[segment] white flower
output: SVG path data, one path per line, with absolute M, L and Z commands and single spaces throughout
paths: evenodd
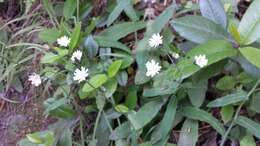
M 71 39 L 70 38 L 66 36 L 63 36 L 59 38 L 58 37 L 57 42 L 58 44 L 63 47 L 67 47 L 69 44 Z
M 208 61 L 208 58 L 207 60 L 206 55 L 198 55 L 200 56 L 196 56 L 194 57 L 195 61 L 195 65 L 196 64 L 202 68 L 203 67 L 207 65 Z
M 85 80 L 86 78 L 86 76 L 87 78 L 89 74 L 88 73 L 88 69 L 84 68 L 86 67 L 81 67 L 81 71 L 80 69 L 76 69 L 74 73 L 74 77 L 73 78 L 74 80 L 79 82 L 80 84 L 80 82 Z
M 162 37 L 163 39 L 162 35 L 161 37 L 159 33 L 156 34 L 153 34 L 151 38 L 149 39 L 149 43 L 150 47 L 157 47 L 161 44 L 163 43 Z
M 146 71 L 146 76 L 150 77 L 154 77 L 155 75 L 159 74 L 159 72 L 161 69 L 161 67 L 158 62 L 156 62 L 152 59 L 151 61 L 147 61 L 145 65 L 146 65 L 147 73 Z
M 149 2 L 153 3 L 152 4 L 156 2 L 156 0 L 144 0 L 145 3 Z
M 40 75 L 36 74 L 37 73 L 33 73 L 29 76 L 28 80 L 32 83 L 31 84 L 37 87 L 38 86 L 41 84 L 41 80 Z
M 173 52 L 172 55 L 174 59 L 178 59 L 180 57 L 178 53 Z
M 78 50 L 76 51 L 72 54 L 71 60 L 74 62 L 75 60 L 76 58 L 79 62 L 82 56 L 82 52 Z

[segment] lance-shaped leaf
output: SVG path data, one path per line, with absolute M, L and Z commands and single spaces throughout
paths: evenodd
M 182 114 L 182 115 L 191 119 L 197 120 L 209 123 L 216 131 L 222 135 L 225 133 L 225 130 L 223 125 L 215 118 L 209 113 L 203 110 L 197 108 L 191 107 L 187 106 L 189 107 L 185 107 L 180 110 L 180 114 Z
M 178 18 L 171 21 L 171 26 L 183 37 L 193 42 L 198 43 L 204 43 L 210 40 L 215 40 L 219 39 L 232 41 L 229 37 L 229 35 L 227 31 L 221 27 L 222 26 L 213 22 L 208 19 L 201 16 L 186 16 L 184 17 Z
M 238 30 L 242 36 L 242 44 L 246 44 L 245 45 L 252 43 L 258 39 L 260 38 L 260 14 L 259 16 L 260 10 L 260 1 L 258 0 L 254 0 L 249 7 L 243 17 L 239 25 Z
M 237 124 L 247 129 L 247 130 L 258 138 L 260 138 L 260 124 L 248 118 L 243 116 L 239 116 L 235 121 Z
M 207 18 L 218 24 L 222 25 L 222 26 L 225 30 L 227 26 L 227 17 L 222 3 L 221 0 L 200 0 L 199 3 L 200 7 L 200 11 L 201 11 L 203 17 Z

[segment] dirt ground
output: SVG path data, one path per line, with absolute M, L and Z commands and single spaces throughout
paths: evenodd
M 22 103 L 9 103 L 3 100 L 0 100 L 0 146 L 15 146 L 17 142 L 27 134 L 35 131 L 42 130 L 46 129 L 48 125 L 54 121 L 49 118 L 43 117 L 43 101 L 45 100 L 37 97 L 32 97 L 26 101 Z

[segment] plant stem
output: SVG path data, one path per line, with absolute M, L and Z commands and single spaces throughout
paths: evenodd
M 101 116 L 102 110 L 99 110 L 96 120 L 94 128 L 93 137 L 92 135 L 92 140 L 95 140 L 96 132 L 99 121 Z
M 85 146 L 85 143 L 84 140 L 85 142 L 84 137 L 83 125 L 83 121 L 81 117 L 80 118 L 80 126 L 81 140 L 82 146 Z
M 226 139 L 228 135 L 233 127 L 235 123 L 235 121 L 239 115 L 240 111 L 241 110 L 243 106 L 246 101 L 243 101 L 239 106 L 236 111 L 234 118 L 233 118 L 231 123 L 229 127 L 225 133 L 221 142 L 220 146 L 224 146 Z M 260 82 L 260 79 L 258 79 L 256 83 L 253 87 L 249 92 L 247 95 L 248 99 L 254 91 L 256 89 Z

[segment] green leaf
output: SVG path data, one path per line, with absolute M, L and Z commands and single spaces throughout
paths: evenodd
M 129 108 L 126 106 L 122 104 L 118 104 L 120 105 L 116 105 L 115 108 L 116 111 L 121 113 L 125 113 L 129 112 Z
M 222 3 L 221 0 L 201 0 L 199 1 L 200 9 L 201 13 L 203 17 L 207 18 L 218 24 L 222 25 L 222 26 L 225 30 L 227 26 L 227 17 Z
M 182 127 L 180 137 L 178 142 L 178 146 L 195 146 L 199 136 L 198 135 L 198 122 L 193 120 L 187 119 L 186 119 Z
M 124 123 L 120 125 L 112 131 L 111 135 L 108 137 L 112 140 L 116 140 L 126 138 L 131 134 L 131 126 L 130 122 L 124 122 Z
M 92 35 L 91 35 L 87 37 L 84 42 L 84 47 L 87 48 L 87 52 L 89 53 L 87 53 L 88 57 L 92 59 L 97 55 L 99 46 L 98 47 L 98 43 L 93 39 Z
M 234 88 L 236 84 L 236 81 L 234 77 L 230 76 L 225 76 L 223 77 L 219 80 L 218 81 L 216 85 L 216 88 L 220 90 L 225 90 L 223 91 L 227 90 L 230 90 Z
M 251 109 L 249 110 L 252 110 L 258 113 L 260 113 L 260 105 L 259 107 L 260 103 L 260 92 L 258 92 L 253 96 L 252 97 L 249 108 Z
M 128 93 L 125 100 L 125 105 L 130 109 L 134 109 L 136 107 L 138 98 L 137 97 L 137 88 L 135 86 L 131 86 L 133 87 L 128 88 Z
M 222 107 L 220 112 L 222 120 L 225 124 L 229 122 L 229 120 L 230 122 L 232 118 L 234 113 L 234 109 L 232 105 L 230 105 Z
M 219 39 L 230 40 L 229 35 L 226 30 L 225 30 L 219 25 L 201 16 L 186 16 L 179 18 L 175 19 L 170 22 L 172 27 L 183 37 L 187 39 L 196 43 L 204 43 L 210 40 L 215 40 Z
M 76 23 L 75 27 L 71 36 L 71 40 L 69 45 L 69 49 L 71 53 L 73 50 L 77 45 L 80 39 L 81 29 L 81 23 L 79 22 L 77 23 Z
M 252 120 L 247 118 L 248 117 L 240 116 L 235 120 L 235 123 L 247 129 L 250 133 L 254 135 L 258 138 L 260 138 L 260 124 Z
M 140 108 L 138 112 L 132 111 L 127 115 L 127 116 L 129 120 L 132 124 L 135 129 L 137 130 L 142 128 L 152 120 L 157 114 L 161 108 L 164 103 L 162 100 L 155 100 L 147 103 L 143 106 Z
M 180 114 L 182 114 L 182 115 L 187 117 L 191 119 L 197 120 L 209 123 L 215 130 L 216 128 L 216 131 L 222 135 L 224 135 L 225 131 L 224 126 L 215 118 L 210 114 L 207 112 L 203 110 L 197 108 L 191 107 L 187 106 L 189 107 L 185 107 L 181 109 Z
M 76 0 L 66 0 L 64 4 L 63 13 L 63 15 L 65 18 L 67 20 L 72 17 L 76 9 L 77 5 L 77 4 Z
M 48 64 L 52 64 L 55 63 L 62 58 L 68 54 L 68 50 L 62 49 L 56 47 L 55 46 L 54 51 L 55 49 L 58 54 L 55 54 L 50 52 L 45 54 L 43 58 L 41 59 L 41 63 L 46 64 L 44 63 Z
M 82 89 L 83 92 L 87 92 L 87 93 L 92 91 L 98 88 L 104 84 L 108 79 L 107 75 L 103 74 L 98 74 L 94 76 L 89 79 L 88 83 L 85 83 Z
M 110 14 L 107 21 L 107 26 L 110 26 L 119 16 L 123 11 L 125 6 L 123 6 L 127 4 L 122 1 L 120 2 L 119 0 L 119 2 Z
M 108 70 L 108 77 L 111 78 L 115 76 L 119 70 L 122 64 L 122 60 L 117 60 L 113 62 L 112 63 L 109 67 Z
M 198 45 L 198 46 L 194 48 L 186 54 L 186 58 L 184 58 L 178 62 L 176 66 L 172 66 L 167 69 L 169 70 L 163 71 L 167 72 L 168 76 L 167 76 L 169 80 L 181 80 L 191 76 L 192 75 L 201 69 L 200 67 L 194 64 L 194 57 L 197 55 L 201 54 L 205 54 L 207 59 L 208 59 L 208 63 L 207 66 L 229 57 L 235 56 L 238 52 L 232 47 L 230 43 L 222 40 L 213 40 L 215 41 L 210 41 L 204 44 Z M 157 76 L 160 77 L 163 72 Z
M 57 146 L 72 146 L 72 133 L 70 129 L 71 128 L 67 128 L 63 130 L 62 133 L 61 137 L 60 138 Z
M 113 95 L 117 88 L 118 84 L 116 79 L 114 78 L 112 78 L 108 80 L 107 83 L 104 84 L 105 90 L 106 88 L 105 93 L 105 97 L 109 98 L 110 97 Z
M 206 80 L 202 80 L 195 83 L 192 83 L 190 87 L 187 90 L 189 97 L 190 100 L 193 105 L 197 107 L 200 107 L 203 103 L 205 99 L 206 91 L 207 91 L 208 81 Z
M 240 146 L 256 146 L 256 143 L 253 136 L 250 134 L 246 134 L 240 141 Z
M 168 103 L 166 111 L 162 120 L 159 124 L 155 131 L 153 133 L 151 139 L 152 143 L 157 143 L 154 145 L 159 146 L 164 146 L 164 142 L 167 141 L 169 133 L 173 127 L 173 124 L 172 124 L 175 118 L 177 106 L 177 98 L 174 96 L 173 95 L 170 99 L 169 103 Z
M 239 48 L 239 50 L 244 57 L 251 63 L 257 67 L 260 68 L 260 59 L 259 61 L 260 53 L 260 49 L 251 47 L 242 47 L 244 48 Z
M 146 69 L 145 64 L 148 60 L 150 55 L 149 54 L 150 46 L 148 45 L 149 39 L 154 33 L 160 33 L 160 32 L 165 26 L 172 17 L 173 13 L 175 10 L 175 9 L 172 5 L 165 10 L 150 24 L 148 22 L 147 29 L 147 30 L 144 36 L 145 36 L 142 40 L 138 42 L 136 50 L 136 59 L 138 66 L 138 70 L 135 77 L 135 83 L 138 84 L 142 84 L 148 81 L 149 81 L 149 79 L 145 74 Z
M 46 53 L 42 59 L 41 58 L 41 63 L 46 64 L 52 64 L 56 62 L 57 62 L 57 59 L 58 61 L 61 57 L 60 56 L 53 53 Z
M 244 91 L 238 91 L 238 92 L 231 94 L 229 94 L 225 96 L 218 98 L 215 100 L 210 102 L 207 106 L 210 107 L 220 107 L 236 103 L 241 101 L 248 100 L 248 97 L 246 92 Z
M 109 38 L 109 37 L 113 36 L 113 40 L 118 40 L 126 36 L 131 33 L 136 32 L 138 30 L 145 28 L 146 24 L 144 22 L 140 21 L 136 22 L 125 22 L 118 24 L 116 24 L 112 26 L 100 33 L 100 36 Z
M 176 92 L 178 88 L 179 84 L 180 83 L 174 82 L 170 82 L 169 84 L 162 86 L 157 86 L 153 88 L 149 89 L 144 89 L 143 94 L 144 97 L 151 97 L 165 95 L 172 94 Z
M 110 26 L 120 15 L 124 10 L 129 18 L 130 16 L 130 19 L 134 21 L 138 20 L 138 18 L 135 12 L 131 3 L 131 0 L 127 0 L 121 1 L 122 0 L 117 0 L 117 5 L 114 9 L 110 14 L 107 21 L 107 26 Z
M 117 41 L 110 37 L 109 38 L 107 37 L 96 36 L 95 39 L 100 47 L 110 47 L 119 49 L 126 52 L 130 54 L 132 53 L 128 47 L 120 42 Z
M 242 36 L 242 44 L 243 44 L 247 45 L 252 43 L 258 39 L 259 39 L 260 35 L 260 17 L 259 13 L 260 1 L 258 0 L 254 0 L 248 8 L 241 21 L 239 25 L 238 31 L 239 31 Z
M 57 29 L 53 28 L 54 29 L 45 29 L 39 33 L 39 39 L 44 42 L 47 42 L 51 44 L 53 43 L 60 37 L 60 33 Z
M 27 134 L 26 136 L 29 141 L 36 144 L 41 144 L 45 146 L 52 146 L 52 145 L 54 142 L 54 133 L 51 131 L 40 131 L 42 132 L 38 132 L 31 134 Z
M 126 71 L 120 71 L 117 75 L 116 77 L 119 84 L 119 85 L 124 86 L 126 86 L 128 81 L 128 75 Z

